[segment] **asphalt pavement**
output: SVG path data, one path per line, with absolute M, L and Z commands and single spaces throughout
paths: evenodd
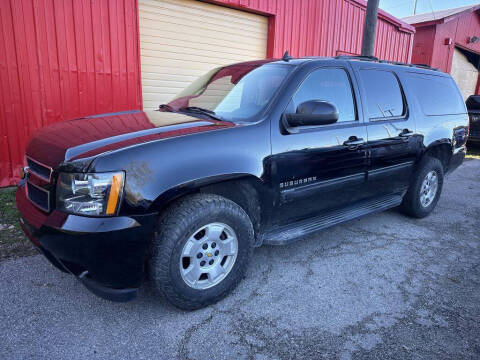
M 148 285 L 143 287 L 136 301 L 122 304 L 105 301 L 92 295 L 75 278 L 57 271 L 41 255 L 0 262 L 0 359 L 320 359 L 324 358 L 427 359 L 480 359 L 480 160 L 469 160 L 447 178 L 442 196 L 433 214 L 422 220 L 406 218 L 395 209 L 336 226 L 297 243 L 281 247 L 264 246 L 256 250 L 246 278 L 230 296 L 213 306 L 193 312 L 180 311 L 155 295 Z

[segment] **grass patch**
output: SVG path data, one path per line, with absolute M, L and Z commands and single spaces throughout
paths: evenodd
M 15 188 L 6 188 L 4 189 L 0 189 L 0 220 L 3 226 L 7 225 L 5 224 L 13 225 L 15 230 L 21 230 L 20 226 L 18 222 L 18 211 L 15 204 Z
M 18 219 L 18 212 L 15 201 L 15 194 L 16 188 L 0 188 L 0 260 L 8 258 L 13 258 L 31 255 L 36 253 L 34 248 L 24 234 L 20 226 Z

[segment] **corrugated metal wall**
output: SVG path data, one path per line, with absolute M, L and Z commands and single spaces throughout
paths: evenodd
M 10 185 L 16 182 L 23 162 L 25 144 L 29 137 L 37 128 L 60 121 L 92 114 L 141 108 L 141 96 L 138 55 L 137 16 L 137 5 L 135 0 L 0 0 L 0 186 Z
M 299 57 L 315 55 L 324 56 L 335 56 L 339 54 L 359 54 L 361 50 L 361 44 L 366 5 L 366 1 L 359 0 L 218 0 L 211 0 L 211 2 L 254 11 L 271 16 L 269 27 L 269 42 L 268 57 L 281 57 L 287 48 L 291 55 Z M 383 59 L 410 62 L 414 28 L 379 9 L 375 55 Z
M 137 0 L 0 0 L 0 186 L 12 185 L 17 181 L 26 142 L 31 134 L 38 128 L 59 121 L 93 114 L 141 108 L 141 86 L 139 73 L 138 12 Z M 211 0 L 210 2 L 259 13 L 269 16 L 267 56 L 280 57 L 287 48 L 293 56 L 352 54 L 359 54 L 361 47 L 361 41 L 366 2 L 362 0 Z M 413 28 L 380 11 L 375 55 L 383 59 L 409 61 L 413 39 Z

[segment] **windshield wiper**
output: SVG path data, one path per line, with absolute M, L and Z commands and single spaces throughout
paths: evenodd
M 165 104 L 160 104 L 158 108 L 159 110 L 162 109 L 173 112 L 174 111 L 173 107 L 169 106 L 171 105 Z
M 213 111 L 208 109 L 206 109 L 199 107 L 193 106 L 189 106 L 187 107 L 183 107 L 178 110 L 179 111 L 190 112 L 205 115 L 215 120 L 224 121 L 228 121 L 222 118 Z

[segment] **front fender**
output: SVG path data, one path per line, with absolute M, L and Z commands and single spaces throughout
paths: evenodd
M 163 196 L 170 197 L 172 193 L 184 191 L 188 187 L 245 176 L 253 176 L 265 182 L 268 173 L 268 169 L 265 161 L 271 153 L 269 123 L 265 121 L 258 123 L 160 140 L 133 146 L 102 155 L 92 163 L 90 170 L 95 172 L 124 170 L 126 174 L 124 201 L 121 212 L 146 212 L 155 201 Z

